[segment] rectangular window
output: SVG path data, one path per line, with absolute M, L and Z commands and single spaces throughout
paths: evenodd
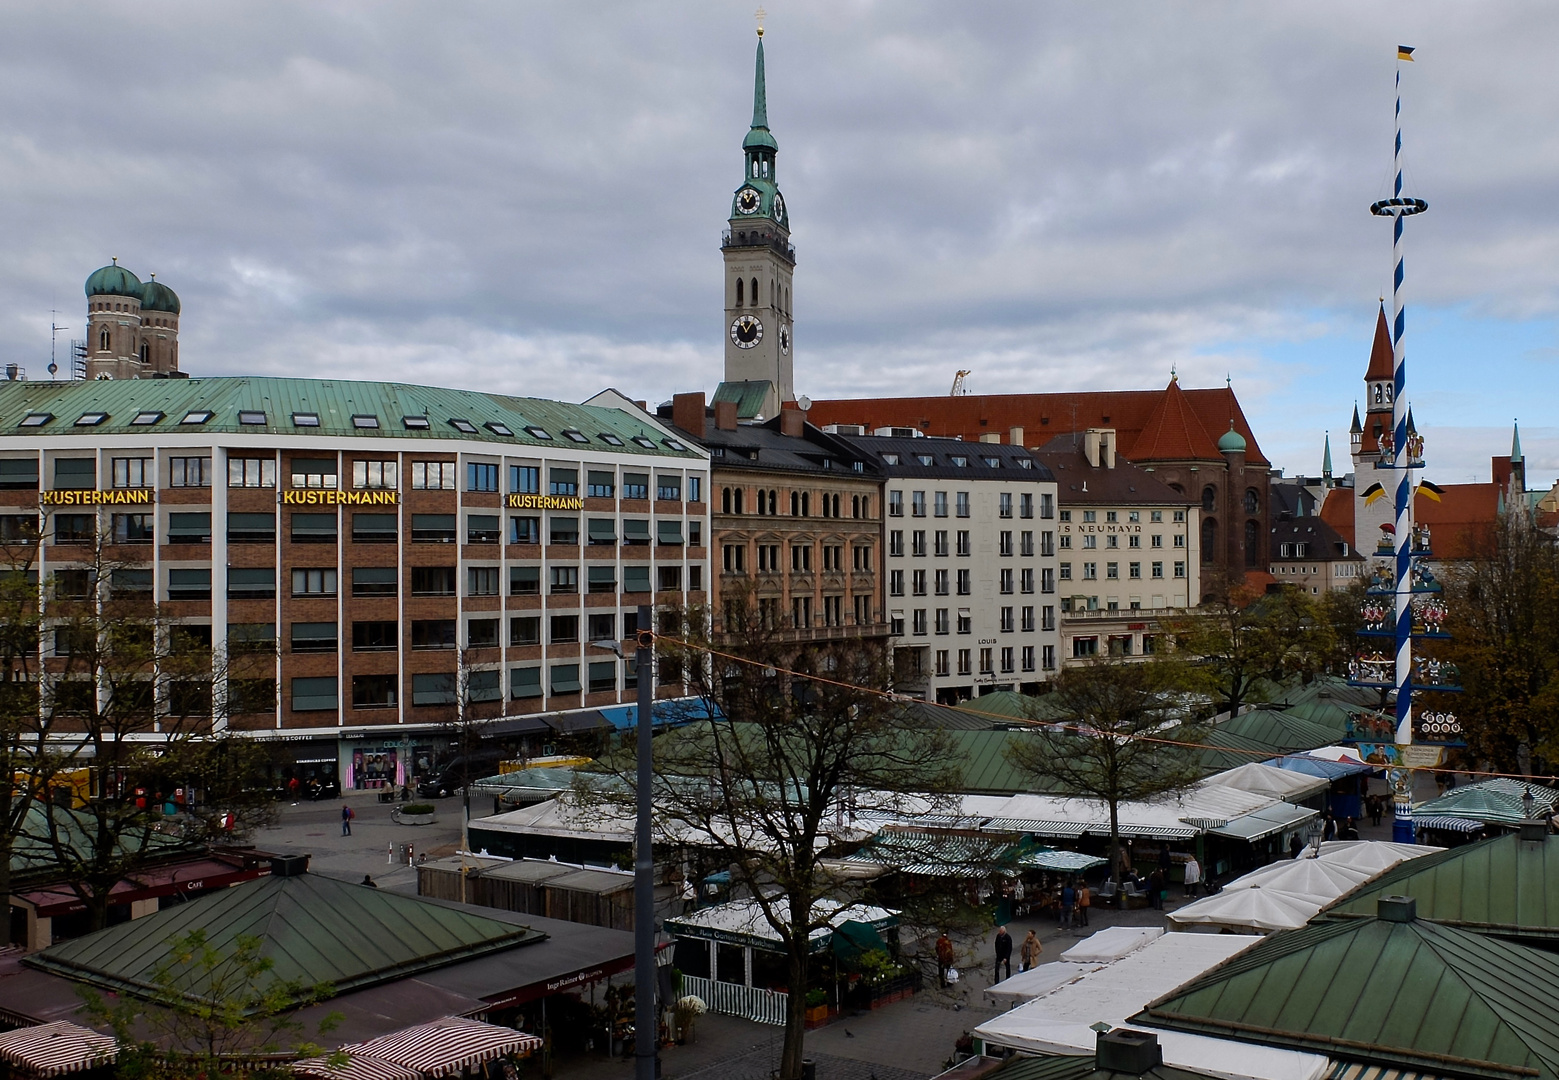
M 940 677 L 946 677 L 950 674 L 949 659 L 949 650 L 937 650 L 935 653 L 935 674 Z
M 853 568 L 857 571 L 867 572 L 871 571 L 873 563 L 872 558 L 872 548 L 868 546 L 856 546 L 853 551 Z
M 229 623 L 227 629 L 227 640 L 229 652 L 236 654 L 274 653 L 276 646 L 276 628 L 274 623 L 246 623 L 235 624 Z
M 971 541 L 971 533 L 967 530 L 959 530 L 956 534 L 956 554 L 961 557 L 967 557 L 971 555 L 972 548 Z
M 593 693 L 609 693 L 615 691 L 617 687 L 617 662 L 609 661 L 593 661 L 588 664 L 588 692 Z
M 313 711 L 332 711 L 339 707 L 338 683 L 336 677 L 292 678 L 290 688 L 291 706 L 294 712 Z
M 1015 623 L 1014 616 L 1015 612 L 1013 607 L 1009 606 L 1000 607 L 999 617 L 1000 623 L 1000 631 L 1004 633 L 1010 633 L 1014 631 Z
M 912 613 L 912 632 L 918 636 L 925 636 L 928 632 L 928 628 L 927 613 L 926 609 L 914 609 Z
M 1033 672 L 1035 669 L 1035 648 L 1032 646 L 1023 646 L 1021 652 L 1022 670 L 1025 672 Z
M 272 458 L 255 458 L 229 457 L 228 462 L 228 483 L 231 488 L 274 488 L 276 484 L 276 461 Z M 209 459 L 194 459 L 187 458 L 172 460 L 175 481 L 179 472 L 179 461 L 189 462 L 199 460 L 204 462 L 204 472 L 209 475 Z M 190 470 L 186 464 L 185 477 L 187 481 L 190 477 Z M 198 486 L 192 483 L 177 486 Z M 199 486 L 209 486 L 209 478 L 207 483 Z
M 333 622 L 293 622 L 291 626 L 291 652 L 296 653 L 317 653 L 322 652 L 335 653 L 338 648 L 337 624 Z
M 1009 595 L 1014 592 L 1014 572 L 1010 569 L 1002 569 L 999 573 L 999 589 L 1002 594 Z
M 1097 564 L 1092 562 L 1086 562 L 1082 564 L 1083 570 L 1083 580 L 1097 580 Z
M 1174 564 L 1174 577 L 1178 579 L 1182 579 L 1186 577 L 1186 563 L 1183 561 L 1176 561 Z
M 551 666 L 549 676 L 550 692 L 555 695 L 566 694 L 578 694 L 581 689 L 578 664 L 556 664 Z
M 291 539 L 293 543 L 336 543 L 338 536 L 338 516 L 334 513 L 292 513 L 291 518 Z
M 354 621 L 352 629 L 353 637 L 353 652 L 394 651 L 398 644 L 398 623 L 391 621 Z
M 555 566 L 550 569 L 550 583 L 549 590 L 551 594 L 565 594 L 578 592 L 578 568 L 574 566 Z
M 1069 550 L 1073 547 L 1071 534 L 1062 534 L 1059 539 L 1059 548 L 1065 550 Z
M 1009 530 L 1001 530 L 998 536 L 999 542 L 998 546 L 1000 555 L 1009 557 L 1014 554 L 1013 537 L 1013 532 Z
M 411 538 L 414 543 L 455 543 L 457 538 L 457 517 L 453 514 L 413 514 L 411 522 Z
M 961 569 L 957 571 L 957 594 L 963 596 L 972 595 L 972 572 L 967 569 Z
M 1014 647 L 1001 647 L 1000 654 L 1001 669 L 1002 673 L 1011 673 L 1015 670 L 1014 657 Z
M 510 523 L 509 544 L 540 544 L 540 518 L 532 516 L 511 516 Z
M 1140 579 L 1142 575 L 1141 572 L 1142 567 L 1140 562 L 1130 562 L 1128 569 L 1128 574 L 1130 579 Z
M 1021 610 L 1020 627 L 1023 632 L 1033 632 L 1035 629 L 1035 609 L 1031 606 L 1024 606 Z
M 649 500 L 649 475 L 624 472 L 622 478 L 622 498 L 626 500 Z
M 927 572 L 924 570 L 915 570 L 912 574 L 912 591 L 914 596 L 923 596 L 927 595 Z
M 522 616 L 510 618 L 510 630 L 509 643 L 511 647 L 524 647 L 540 645 L 540 616 Z
M 701 491 L 701 477 L 687 477 L 687 501 L 690 503 L 698 503 L 702 502 Z
M 911 512 L 913 517 L 926 517 L 926 493 L 923 491 L 913 491 L 911 494 Z
M 935 633 L 939 635 L 945 635 L 950 633 L 950 614 L 948 609 L 944 608 L 938 608 L 935 612 Z
M 999 495 L 999 516 L 1002 518 L 1011 518 L 1013 515 L 1013 501 L 1011 492 L 1001 492 Z
M 926 534 L 925 530 L 914 530 L 911 535 L 912 547 L 912 554 L 917 557 L 924 557 L 927 553 L 926 538 Z
M 468 570 L 468 596 L 499 596 L 499 584 L 500 568 L 495 566 L 470 566 Z
M 228 597 L 234 599 L 267 599 L 274 598 L 276 591 L 276 578 L 274 566 L 259 568 L 228 568 Z M 334 571 L 330 570 L 330 594 L 334 593 Z
M 1155 579 L 1162 579 L 1164 576 L 1164 564 L 1160 561 L 1153 561 L 1150 566 L 1151 577 Z
M 900 570 L 893 570 L 889 572 L 889 595 L 897 597 L 905 595 L 905 580 L 904 571 Z
M 168 573 L 168 596 L 170 600 L 209 600 L 211 596 L 211 571 L 207 569 L 170 569 Z
M 945 596 L 950 594 L 950 574 L 948 570 L 944 569 L 939 569 L 935 571 L 934 583 L 935 594 L 939 596 Z
M 467 518 L 467 544 L 499 544 L 501 531 L 501 521 L 499 515 L 469 514 Z
M 411 571 L 411 596 L 448 596 L 452 597 L 456 595 L 456 567 L 414 567 Z
M 591 642 L 613 641 L 616 637 L 616 619 L 614 613 L 593 614 L 588 617 L 587 640 Z
M 354 513 L 352 517 L 352 539 L 354 543 L 396 543 L 398 538 L 399 520 L 397 514 L 369 513 Z
M 1185 548 L 1185 539 L 1184 535 L 1176 535 L 1174 538 L 1174 548 Z
M 677 566 L 663 566 L 658 568 L 658 590 L 664 592 L 674 592 L 681 591 L 681 568 Z
M 1073 639 L 1073 658 L 1085 658 L 1098 656 L 1098 637 L 1079 637 Z
M 154 486 L 154 458 L 113 458 L 112 463 L 113 488 L 138 488 Z
M 467 462 L 467 492 L 498 492 L 499 468 L 496 463 Z
M 389 460 L 353 461 L 353 488 L 366 489 L 394 490 L 398 488 L 398 463 L 394 459 Z
M 457 466 L 455 462 L 415 461 L 412 464 L 412 489 L 417 490 L 456 490 L 456 472 Z
M 1019 542 L 1020 540 L 1019 548 L 1020 554 L 1024 556 L 1034 556 L 1034 535 L 1032 531 L 1026 530 L 1020 533 Z
M 1023 568 L 1020 572 L 1020 591 L 1025 594 L 1031 594 L 1035 591 L 1034 587 L 1035 581 L 1035 573 L 1033 568 Z
M 1118 548 L 1119 544 L 1119 537 L 1115 535 L 1110 535 L 1106 537 L 1106 547 L 1112 549 Z
M 147 513 L 142 514 L 115 514 L 112 518 L 112 526 L 114 543 L 128 545 L 151 544 L 154 538 L 154 515 Z
M 36 458 L 0 458 L 0 489 L 20 490 L 25 489 L 35 490 L 39 487 L 38 472 L 38 463 Z
M 965 491 L 956 492 L 956 516 L 960 518 L 966 518 L 970 517 L 970 493 Z
M 376 675 L 354 675 L 352 679 L 352 709 L 393 708 L 397 703 L 397 676 L 390 674 L 378 674 Z
M 1183 523 L 1186 519 L 1186 512 L 1183 510 L 1173 511 L 1173 521 L 1177 523 Z
M 979 670 L 981 674 L 994 674 L 994 650 L 989 647 L 984 647 L 979 649 Z
M 254 513 L 228 512 L 227 535 L 229 543 L 260 543 L 273 544 L 276 539 L 276 516 L 274 512 Z
M 1097 549 L 1097 536 L 1092 534 L 1082 536 L 1082 549 Z
M 1106 580 L 1119 580 L 1119 566 L 1118 562 L 1108 562 L 1106 565 Z
M 626 594 L 646 594 L 650 592 L 650 572 L 648 566 L 634 566 L 630 565 L 623 567 L 622 591 Z
M 412 650 L 436 650 L 455 649 L 457 645 L 456 635 L 457 629 L 455 619 L 443 620 L 414 620 L 411 624 L 410 642 Z
M 352 571 L 352 596 L 357 597 L 392 597 L 398 594 L 398 570 L 394 567 L 354 567 Z
M 613 498 L 615 494 L 615 474 L 611 471 L 603 471 L 589 470 L 587 474 L 587 485 L 586 496 L 594 498 Z
M 318 597 L 335 596 L 337 592 L 337 571 L 333 568 L 296 568 L 291 571 L 292 579 L 292 596 L 297 597 Z M 231 586 L 231 576 L 235 571 L 230 570 L 230 595 L 232 595 Z M 270 595 L 274 594 L 274 583 Z
M 549 471 L 549 494 L 556 496 L 576 496 L 578 492 L 578 471 L 574 469 L 552 468 Z
M 1043 670 L 1048 671 L 1052 671 L 1056 670 L 1056 653 L 1055 646 L 1051 645 L 1044 645 L 1042 648 L 1042 660 Z
M 972 650 L 968 649 L 960 649 L 958 652 L 958 675 L 965 676 L 972 674 Z
M 153 571 L 149 569 L 118 568 L 111 571 L 110 582 L 110 592 L 115 595 L 140 594 L 150 594 L 153 590 Z
M 722 546 L 723 564 L 723 570 L 727 573 L 745 573 L 745 561 L 746 549 L 744 545 L 734 544 L 727 544 Z M 765 546 L 759 546 L 760 568 L 769 569 L 762 564 L 763 558 L 769 549 Z
M 1072 580 L 1072 564 L 1069 562 L 1063 562 L 1059 564 L 1059 576 L 1060 580 Z
M 551 515 L 548 520 L 549 530 L 548 542 L 552 545 L 575 547 L 579 546 L 579 518 L 570 516 Z
M 1046 631 L 1052 631 L 1056 629 L 1055 607 L 1051 605 L 1044 605 L 1041 610 L 1041 630 Z
M 616 571 L 612 564 L 601 566 L 593 565 L 588 568 L 587 581 L 588 591 L 593 594 L 616 592 Z
M 1026 519 L 1032 519 L 1034 516 L 1034 498 L 1033 493 L 1021 493 L 1019 499 L 1019 517 Z
M 512 465 L 509 468 L 509 478 L 510 492 L 516 494 L 540 494 L 540 470 L 538 466 Z M 611 474 L 607 472 L 606 476 L 610 478 Z
M 511 699 L 519 700 L 542 697 L 541 671 L 540 667 L 517 667 L 510 670 Z
M 662 519 L 657 522 L 657 542 L 659 546 L 681 546 L 684 542 L 681 531 L 681 521 L 674 519 Z
M 435 706 L 457 704 L 457 688 L 454 673 L 428 673 L 412 675 L 412 706 Z
M 96 461 L 92 458 L 56 458 L 55 463 L 55 489 L 66 490 L 88 490 L 96 487 Z
M 947 530 L 938 530 L 934 533 L 933 542 L 933 550 L 935 555 L 939 557 L 944 557 L 948 556 L 950 550 L 949 545 L 949 535 Z
M 947 517 L 949 512 L 948 507 L 948 500 L 946 491 L 938 491 L 933 493 L 933 508 L 934 516 L 941 518 Z
M 903 492 L 898 490 L 890 490 L 888 494 L 889 517 L 903 517 Z
M 668 501 L 681 501 L 681 478 L 677 475 L 658 474 L 656 478 L 657 491 L 656 496 L 657 500 Z
M 335 489 L 339 487 L 338 462 L 335 458 L 320 459 L 294 458 L 291 462 L 291 487 L 296 488 L 323 489 Z

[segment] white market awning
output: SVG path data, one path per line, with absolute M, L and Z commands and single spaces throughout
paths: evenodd
M 345 1062 L 338 1066 L 333 1066 L 327 1057 L 319 1057 L 302 1060 L 293 1064 L 290 1069 L 296 1075 L 322 1080 L 421 1080 L 420 1074 L 414 1070 L 397 1064 L 358 1053 L 350 1053 Z
M 1013 976 L 990 987 L 985 991 L 986 995 L 1001 1000 L 1026 1001 L 1041 996 L 1082 976 L 1098 969 L 1103 965 L 1092 963 L 1074 963 L 1059 961 L 1042 964 Z
M 1168 916 L 1169 922 L 1178 928 L 1190 926 L 1209 926 L 1262 932 L 1303 927 L 1320 909 L 1323 903 L 1256 886 L 1240 889 L 1228 889 L 1179 909 Z
M 117 1059 L 118 1044 L 113 1037 L 68 1021 L 56 1021 L 50 1023 L 22 1028 L 0 1034 L 0 1059 L 40 1077 L 52 1077 L 112 1063 Z
M 512 1029 L 465 1018 L 452 1016 L 340 1048 L 350 1056 L 358 1055 L 404 1067 L 428 1077 L 443 1077 L 509 1054 L 526 1053 L 541 1048 L 541 1038 Z

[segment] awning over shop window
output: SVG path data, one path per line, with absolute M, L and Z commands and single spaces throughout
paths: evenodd
M 511 1029 L 459 1017 L 445 1017 L 435 1021 L 341 1048 L 352 1058 L 361 1056 L 407 1068 L 428 1077 L 444 1077 L 509 1054 L 528 1053 L 542 1047 L 538 1037 Z
M 327 1057 L 310 1058 L 295 1063 L 291 1070 L 295 1075 L 330 1080 L 421 1080 L 420 1074 L 414 1070 L 394 1063 L 354 1053 L 340 1067 L 333 1067 Z
M 55 1022 L 24 1028 L 0 1034 L 0 1060 L 40 1077 L 52 1077 L 112 1063 L 117 1057 L 117 1043 L 114 1038 L 68 1021 Z

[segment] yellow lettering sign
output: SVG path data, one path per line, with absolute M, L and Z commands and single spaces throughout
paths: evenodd
M 557 496 L 534 494 L 511 494 L 506 497 L 506 507 L 512 509 L 555 510 L 583 510 L 583 498 L 576 496 Z
M 357 490 L 293 489 L 282 492 L 282 504 L 287 505 L 310 506 L 393 506 L 399 504 L 399 492 L 391 490 Z
M 41 493 L 42 505 L 53 506 L 143 505 L 150 505 L 153 501 L 153 492 L 149 489 L 114 489 L 110 490 L 46 490 Z

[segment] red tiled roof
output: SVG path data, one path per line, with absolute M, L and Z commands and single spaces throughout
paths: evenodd
M 1421 492 L 1415 497 L 1414 512 L 1415 522 L 1431 527 L 1433 552 L 1437 559 L 1450 560 L 1470 558 L 1479 551 L 1495 521 L 1498 513 L 1500 486 L 1493 483 L 1442 485 L 1440 501 L 1436 502 Z M 1354 489 L 1337 488 L 1328 492 L 1318 516 L 1364 554 L 1370 554 L 1378 537 L 1356 537 Z
M 1172 379 L 1144 426 L 1141 433 L 1131 446 L 1129 458 L 1139 461 L 1150 461 L 1184 459 L 1216 459 L 1220 456 L 1216 443 L 1191 408 L 1177 379 Z
M 1358 547 L 1355 536 L 1355 494 L 1352 488 L 1334 488 L 1328 491 L 1318 516 L 1355 549 Z
M 1382 306 L 1379 313 L 1368 366 L 1365 376 L 1366 381 L 1375 380 L 1389 380 L 1394 378 L 1394 356 L 1388 323 Z
M 977 441 L 981 435 L 999 434 L 1005 438 L 1012 427 L 1022 427 L 1027 446 L 1044 445 L 1057 435 L 1094 428 L 1111 428 L 1117 431 L 1117 443 L 1128 460 L 1140 460 L 1135 447 L 1170 391 L 1160 390 L 817 400 L 807 416 L 814 425 L 859 424 L 870 430 L 882 427 L 912 427 L 928 435 Z M 1176 387 L 1187 409 L 1200 424 L 1203 439 L 1209 431 L 1225 432 L 1232 418 L 1236 429 L 1247 441 L 1246 464 L 1261 466 L 1271 465 L 1261 451 L 1232 390 L 1226 388 L 1182 390 Z M 1208 437 L 1206 448 L 1195 455 L 1200 460 L 1221 460 L 1214 441 Z

